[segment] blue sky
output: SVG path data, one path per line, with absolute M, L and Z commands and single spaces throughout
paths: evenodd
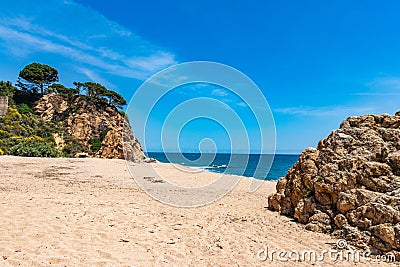
M 393 113 L 400 108 L 400 18 L 398 14 L 400 3 L 396 1 L 323 1 L 189 1 L 127 1 L 63 0 L 37 1 L 6 1 L 0 1 L 0 26 L 1 80 L 16 80 L 19 70 L 31 62 L 41 62 L 59 69 L 61 83 L 71 87 L 73 81 L 97 81 L 122 94 L 125 98 L 130 99 L 142 82 L 157 72 L 174 64 L 199 60 L 218 62 L 229 65 L 243 72 L 257 84 L 268 101 L 275 119 L 278 153 L 297 153 L 309 146 L 316 146 L 318 140 L 324 138 L 348 116 L 370 113 Z M 187 152 L 196 149 L 201 138 L 213 138 L 221 151 L 227 150 L 226 137 L 219 126 L 209 121 L 200 121 L 189 124 L 182 133 L 182 146 Z M 214 97 L 231 105 L 233 97 L 216 93 Z M 250 121 L 247 111 L 236 108 L 239 115 Z M 160 148 L 157 140 L 148 147 L 152 151 Z M 163 117 L 155 115 L 153 119 L 161 124 Z M 253 126 L 249 121 L 248 128 Z

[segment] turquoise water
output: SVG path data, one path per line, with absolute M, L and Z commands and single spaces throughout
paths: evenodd
M 146 152 L 147 156 L 154 158 L 161 162 L 168 163 L 175 163 L 197 168 L 203 168 L 209 171 L 213 172 L 237 175 L 242 175 L 248 177 L 253 177 L 259 179 L 272 180 L 276 180 L 284 176 L 289 169 L 298 159 L 298 155 L 283 155 L 279 154 L 274 157 L 270 155 L 250 154 L 251 155 L 239 154 L 214 154 L 186 153 L 180 154 L 176 153 Z M 223 165 L 227 165 L 227 167 L 219 168 L 214 168 L 213 165 L 221 166 Z M 273 161 L 272 164 L 267 163 Z M 270 168 L 268 173 L 268 167 Z

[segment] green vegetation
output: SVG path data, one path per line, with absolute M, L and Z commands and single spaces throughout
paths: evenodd
M 10 137 L 10 133 L 9 133 L 6 131 L 0 129 L 0 141 L 1 139 L 5 139 L 9 137 Z
M 43 157 L 74 156 L 68 152 L 83 151 L 83 149 L 65 130 L 61 122 L 51 122 L 45 121 L 38 116 L 31 113 L 21 114 L 16 108 L 9 108 L 8 112 L 5 117 L 0 118 L 0 148 L 3 154 L 22 156 Z M 68 146 L 66 150 L 60 151 L 56 148 L 54 137 L 54 133 L 64 137 L 64 140 L 68 140 Z
M 88 152 L 85 148 L 73 137 L 66 131 L 62 120 L 46 121 L 34 113 L 33 108 L 38 100 L 45 94 L 56 94 L 64 97 L 68 102 L 71 105 L 67 111 L 67 115 L 72 114 L 78 110 L 80 106 L 73 106 L 77 98 L 83 98 L 95 104 L 100 108 L 113 107 L 119 109 L 126 104 L 126 100 L 119 94 L 109 89 L 98 83 L 92 82 L 74 82 L 75 88 L 68 88 L 58 82 L 58 71 L 54 68 L 50 66 L 38 63 L 31 63 L 23 68 L 19 74 L 16 87 L 9 81 L 0 81 L 0 96 L 9 96 L 9 109 L 7 113 L 4 117 L 0 117 L 0 155 L 10 155 L 40 157 L 70 157 L 79 152 Z M 89 142 L 91 151 L 95 153 L 100 150 L 102 142 L 108 132 L 112 128 L 107 128 L 102 131 L 97 138 L 92 138 Z M 62 144 L 56 143 L 55 137 L 62 137 Z M 119 110 L 123 115 L 123 111 Z
M 29 92 L 18 90 L 16 90 L 13 97 L 13 98 L 10 104 L 10 100 L 9 103 L 11 107 L 17 107 L 18 105 L 25 104 L 30 108 L 33 109 L 33 108 L 35 104 L 41 97 L 41 95 L 40 94 L 36 94 Z
M 60 156 L 60 152 L 54 147 L 53 143 L 47 142 L 42 138 L 38 136 L 30 136 L 32 137 L 24 138 L 20 139 L 16 144 L 9 149 L 9 153 L 13 155 L 19 156 L 36 157 L 56 157 Z
M 26 114 L 33 113 L 32 109 L 27 105 L 28 104 L 23 103 L 19 105 L 18 105 L 17 109 L 20 114 Z
M 102 142 L 109 131 L 113 129 L 110 128 L 108 128 L 104 130 L 100 133 L 100 141 Z
M 71 88 L 67 88 L 61 84 L 54 83 L 47 88 L 47 93 L 54 93 L 65 96 L 69 98 L 71 98 L 75 96 L 79 93 L 77 89 Z
M 91 145 L 91 150 L 92 152 L 96 152 L 100 150 L 101 146 L 101 142 L 98 138 L 94 138 L 89 140 L 89 144 Z
M 8 101 L 9 105 L 11 105 L 15 103 L 14 99 L 13 101 L 14 94 L 16 90 L 16 86 L 15 88 L 10 81 L 0 81 L 0 96 L 6 96 L 8 97 Z
M 108 104 L 118 108 L 120 108 L 126 104 L 126 100 L 119 94 L 113 91 L 108 89 L 99 83 L 89 82 L 82 83 L 78 82 L 73 82 L 76 87 L 76 94 L 80 94 L 84 93 L 87 98 L 94 101 L 98 104 Z
M 63 137 L 65 144 L 61 151 L 62 156 L 65 157 L 72 157 L 78 153 L 80 152 L 84 152 L 86 151 L 83 147 L 78 141 L 68 134 L 65 134 Z
M 58 81 L 58 71 L 55 69 L 47 65 L 38 63 L 31 63 L 22 69 L 19 74 L 17 85 L 21 90 L 28 91 L 37 94 L 40 89 L 40 94 L 44 94 L 47 87 L 51 84 Z
M 12 98 L 16 89 L 12 84 L 10 81 L 0 81 L 0 96 L 9 96 L 7 97 Z

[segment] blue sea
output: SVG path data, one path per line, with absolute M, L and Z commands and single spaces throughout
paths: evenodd
M 248 155 L 244 154 L 224 154 L 220 153 L 216 154 L 184 153 L 183 154 L 177 153 L 147 152 L 148 157 L 154 158 L 163 163 L 173 163 L 180 164 L 191 167 L 204 169 L 213 172 L 235 175 L 240 175 L 248 177 L 252 177 L 265 180 L 276 180 L 286 175 L 287 171 L 291 168 L 298 159 L 299 155 L 288 155 L 278 154 L 274 156 L 262 154 L 252 154 Z

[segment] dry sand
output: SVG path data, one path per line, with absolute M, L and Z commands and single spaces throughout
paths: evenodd
M 313 250 L 318 252 L 332 248 L 336 240 L 326 235 L 306 231 L 303 226 L 288 218 L 266 209 L 267 196 L 275 191 L 275 182 L 264 182 L 256 192 L 248 193 L 250 178 L 243 178 L 234 190 L 221 199 L 209 205 L 197 208 L 179 208 L 163 204 L 153 199 L 140 188 L 131 177 L 124 160 L 88 159 L 53 159 L 10 157 L 0 157 L 0 266 L 266 266 L 310 266 L 310 262 L 262 262 L 257 257 L 257 252 L 267 246 L 271 249 L 294 250 Z M 217 174 L 204 172 L 193 176 L 164 164 L 154 164 L 156 169 L 177 182 L 182 181 L 187 186 L 189 180 L 195 183 L 203 179 L 207 182 L 214 180 Z M 332 262 L 327 257 L 325 261 L 311 264 L 315 266 L 353 266 L 354 263 Z M 355 266 L 368 266 L 358 262 Z

